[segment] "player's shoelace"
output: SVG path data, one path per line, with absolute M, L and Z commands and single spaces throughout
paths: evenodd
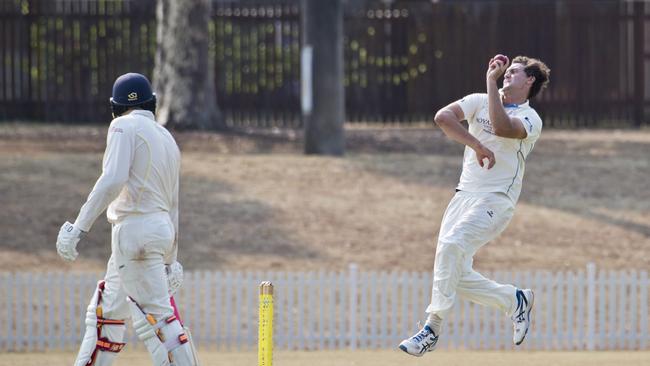
M 420 331 L 415 335 L 414 334 L 413 338 L 416 342 L 420 342 L 426 339 L 431 335 L 435 337 L 435 334 L 425 326 L 426 327 L 422 327 Z
M 437 342 L 437 337 L 433 331 L 429 327 L 425 326 L 413 337 L 417 343 L 421 346 L 421 348 L 418 353 L 422 354 L 426 352 L 432 351 Z M 430 340 L 429 337 L 433 337 Z
M 426 339 L 430 332 L 427 330 L 423 328 L 419 333 L 414 336 L 414 340 L 417 342 L 421 342 L 422 340 Z

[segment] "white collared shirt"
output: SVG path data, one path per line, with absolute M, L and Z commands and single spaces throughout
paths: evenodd
M 128 114 L 114 119 L 110 125 L 107 137 L 107 144 L 103 159 L 103 170 L 86 202 L 81 208 L 74 225 L 87 232 L 99 215 L 106 209 L 108 222 L 115 223 L 121 221 L 125 216 L 161 212 L 169 212 L 177 233 L 178 231 L 178 204 L 180 165 L 180 151 L 172 135 L 155 121 L 153 113 L 145 110 L 134 110 Z
M 495 135 L 488 111 L 488 94 L 479 93 L 469 95 L 457 101 L 460 106 L 469 125 L 469 133 L 475 137 L 495 154 L 496 164 L 490 169 L 480 166 L 477 161 L 475 151 L 469 147 L 465 147 L 462 172 L 457 189 L 469 192 L 499 192 L 507 194 L 514 203 L 518 200 L 521 190 L 526 160 L 540 135 L 542 127 L 542 120 L 534 109 L 530 107 L 528 101 L 519 105 L 504 105 L 506 113 L 512 117 L 517 117 L 522 121 L 528 135 L 525 139 L 506 138 Z

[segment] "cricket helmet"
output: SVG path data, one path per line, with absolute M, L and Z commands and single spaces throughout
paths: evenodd
M 155 112 L 156 96 L 149 81 L 144 75 L 137 73 L 128 73 L 118 77 L 114 83 L 110 100 L 111 108 L 115 117 L 120 115 L 130 108 L 137 107 Z

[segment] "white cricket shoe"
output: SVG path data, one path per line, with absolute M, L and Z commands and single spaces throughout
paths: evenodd
M 411 337 L 402 341 L 399 346 L 401 350 L 411 355 L 418 357 L 423 356 L 426 352 L 430 352 L 434 350 L 438 340 L 438 334 L 435 333 L 429 325 L 425 325 L 418 333 Z
M 517 289 L 516 295 L 517 301 L 517 307 L 511 318 L 513 321 L 513 342 L 515 345 L 519 345 L 524 341 L 530 326 L 530 316 L 534 301 L 534 292 L 530 289 L 521 290 Z

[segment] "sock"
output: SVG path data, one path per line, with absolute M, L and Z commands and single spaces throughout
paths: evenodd
M 429 313 L 428 317 L 425 324 L 429 326 L 434 332 L 437 336 L 438 334 L 439 336 L 442 323 L 442 319 L 436 314 L 432 313 Z

